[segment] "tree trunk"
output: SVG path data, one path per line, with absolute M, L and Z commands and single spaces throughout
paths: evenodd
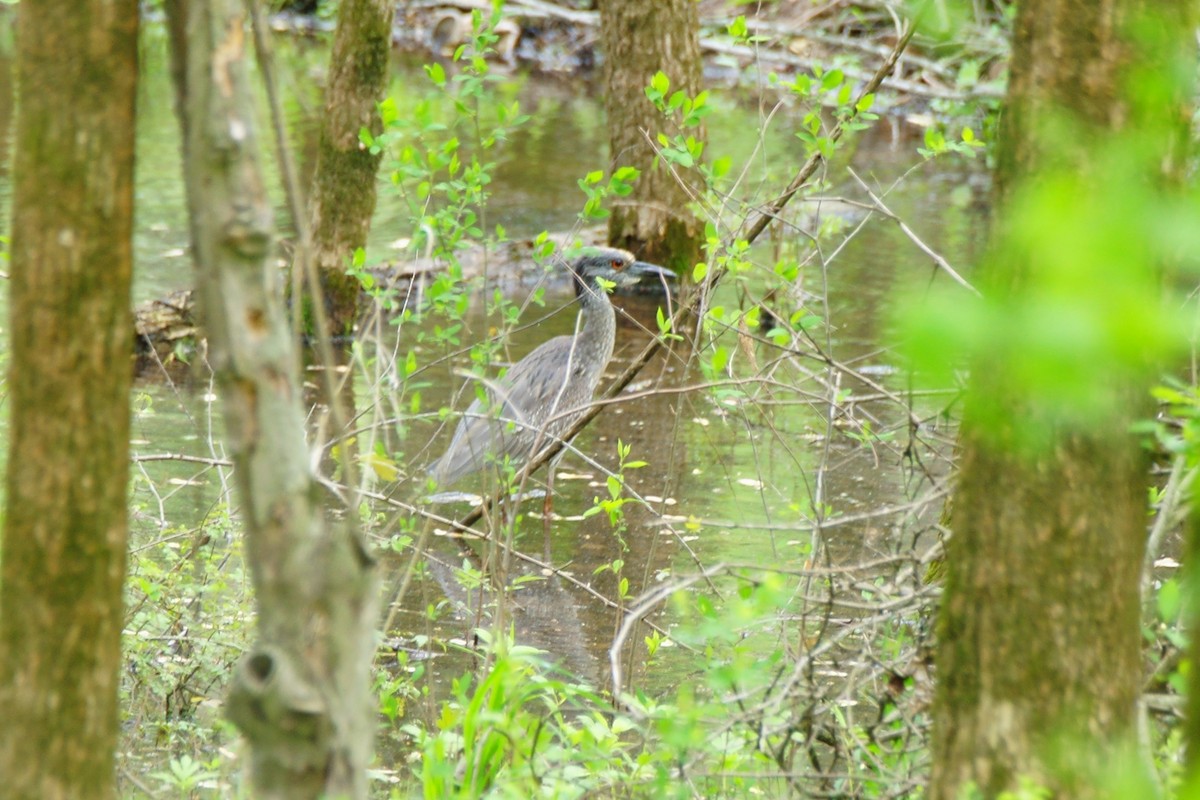
M 382 153 L 372 154 L 360 144 L 360 130 L 366 128 L 378 136 L 382 127 L 376 105 L 385 95 L 390 74 L 390 49 L 395 0 L 342 0 L 330 63 L 330 74 L 310 206 L 313 251 L 333 335 L 349 333 L 356 322 L 361 285 L 346 270 L 349 259 L 356 248 L 365 247 L 376 200 L 376 179 Z
M 685 172 L 674 173 L 661 158 L 655 166 L 655 151 L 649 142 L 665 129 L 667 122 L 645 95 L 645 89 L 659 69 L 671 80 L 671 91 L 682 90 L 691 98 L 701 91 L 701 66 L 698 11 L 694 0 L 602 0 L 600 4 L 606 92 L 605 102 L 612 166 L 634 166 L 642 172 L 631 195 L 616 203 L 609 219 L 608 240 L 611 245 L 628 249 L 643 259 L 689 273 L 701 257 L 704 228 L 689 209 L 690 195 L 679 179 L 690 180 Z M 703 130 L 695 127 L 687 132 L 703 140 Z
M 331 502 L 310 468 L 294 343 L 290 340 L 278 277 L 271 265 L 271 217 L 259 166 L 251 99 L 244 66 L 245 12 L 241 0 L 185 1 L 187 35 L 185 168 L 198 274 L 197 279 L 211 363 L 219 383 L 241 503 L 247 553 L 257 597 L 259 641 L 237 668 L 227 705 L 228 714 L 251 743 L 252 780 L 259 798 L 364 797 L 375 722 L 370 680 L 377 598 L 374 564 L 349 511 L 331 518 L 324 505 Z
M 974 781 L 988 798 L 1015 787 L 1020 776 L 1030 776 L 1052 785 L 1061 779 L 1055 744 L 1073 749 L 1110 743 L 1132 731 L 1141 669 L 1138 582 L 1144 541 L 1147 463 L 1118 419 L 1096 434 L 1063 436 L 1054 451 L 1024 462 L 1020 454 L 1005 451 L 1000 437 L 1021 435 L 1010 430 L 977 434 L 977 427 L 996 425 L 973 414 L 964 419 L 962 476 L 955 496 L 939 647 L 932 798 L 958 798 L 967 781 Z M 1023 425 L 1029 406 L 1012 405 L 1011 427 Z M 1130 422 L 1148 409 L 1145 403 L 1129 403 L 1123 421 Z M 984 391 L 981 380 L 971 390 Z
M 975 359 L 963 425 L 961 471 L 952 511 L 953 535 L 947 546 L 948 578 L 941 612 L 931 798 L 958 798 L 971 782 L 988 798 L 1017 787 L 1019 777 L 1034 778 L 1068 797 L 1086 793 L 1087 774 L 1124 738 L 1132 739 L 1141 675 L 1139 577 L 1146 533 L 1147 457 L 1129 426 L 1150 416 L 1148 366 L 1101 364 L 1087 392 L 1111 400 L 1104 414 L 1085 425 L 1066 421 L 1051 396 L 1007 378 L 1021 369 L 1013 349 L 998 348 L 1003 355 Z M 1036 270 L 1051 268 L 1062 253 L 1003 245 L 1019 195 L 1049 169 L 1072 177 L 1094 197 L 1118 191 L 1099 167 L 1121 129 L 1142 130 L 1157 152 L 1146 159 L 1145 183 L 1152 183 L 1186 117 L 1180 104 L 1137 102 L 1126 95 L 1134 68 L 1184 55 L 1192 31 L 1184 10 L 1173 11 L 1175 21 L 1157 26 L 1158 48 L 1129 35 L 1144 4 L 1127 0 L 1098 4 L 1085 0 L 1025 0 L 1018 5 L 1008 101 L 1000 135 L 993 251 L 983 276 L 990 300 L 1014 304 L 1026 298 Z M 1132 283 L 1154 287 L 1156 266 L 1149 257 L 1127 264 Z M 1044 430 L 1044 441 L 1031 445 L 1030 430 Z
M 118 734 L 118 687 L 126 552 L 129 409 L 133 331 L 130 302 L 138 4 L 132 0 L 37 0 L 17 8 L 17 115 L 10 288 L 11 358 L 7 389 L 11 415 L 0 593 L 0 798 L 110 798 L 115 790 L 113 760 Z

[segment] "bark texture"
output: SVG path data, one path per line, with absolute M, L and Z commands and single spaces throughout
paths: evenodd
M 1101 424 L 1068 427 L 1046 415 L 1045 399 L 1005 381 L 1008 363 L 980 359 L 974 364 L 961 441 L 961 474 L 953 505 L 948 577 L 940 620 L 933 770 L 930 796 L 936 800 L 957 799 L 971 782 L 988 798 L 1016 786 L 1020 777 L 1031 777 L 1066 797 L 1086 794 L 1087 774 L 1113 745 L 1133 734 L 1141 675 L 1139 578 L 1146 532 L 1147 458 L 1129 425 L 1149 416 L 1149 367 L 1141 379 L 1126 369 L 1091 389 L 1114 399 Z M 1130 23 L 1152 4 L 1120 0 L 1030 0 L 1018 4 L 1009 93 L 1001 130 L 994 239 L 1000 242 L 1016 192 L 1048 169 L 1069 170 L 1095 193 L 1110 190 L 1094 168 L 1110 135 L 1136 124 L 1155 136 L 1161 160 L 1147 159 L 1146 181 L 1151 183 L 1186 115 L 1167 103 L 1137 105 L 1126 93 L 1130 68 L 1172 58 L 1187 49 L 1192 27 L 1183 23 L 1185 12 L 1158 26 L 1158 50 L 1132 37 Z M 1044 254 L 1003 250 L 991 256 L 984 282 L 993 297 L 1021 297 Z M 1032 448 L 1022 430 L 1042 423 L 1050 432 L 1050 445 Z M 1150 256 L 1128 266 L 1154 280 Z
M 118 688 L 127 530 L 126 506 L 132 338 L 130 299 L 138 7 L 134 0 L 37 0 L 17 8 L 17 114 L 10 289 L 11 348 L 7 393 L 11 416 L 0 587 L 0 798 L 107 798 L 115 796 L 113 759 L 118 735 Z
M 701 65 L 698 10 L 694 0 L 601 0 L 600 7 L 604 54 L 605 104 L 612 166 L 634 166 L 642 172 L 631 195 L 614 204 L 608 227 L 608 243 L 629 250 L 643 259 L 688 273 L 701 257 L 703 227 L 689 209 L 690 195 L 681 182 L 691 178 L 684 172 L 673 173 L 662 160 L 655 166 L 655 153 L 650 141 L 660 132 L 675 133 L 646 96 L 644 89 L 659 69 L 671 80 L 671 92 L 680 89 L 693 97 L 701 91 Z M 688 133 L 703 140 L 703 129 L 688 129 Z
M 363 127 L 378 135 L 382 128 L 376 105 L 385 97 L 389 79 L 391 32 L 395 3 L 391 0 L 342 0 L 334 39 L 326 99 L 310 205 L 313 254 L 318 269 L 332 335 L 349 334 L 356 320 L 361 289 L 358 280 L 345 271 L 353 250 L 365 246 L 376 201 L 376 179 L 382 153 L 372 154 L 358 140 Z
M 993 432 L 976 436 L 977 427 L 995 422 L 964 418 L 962 476 L 954 500 L 948 576 L 941 619 L 932 797 L 958 798 L 967 782 L 975 782 L 989 798 L 1014 787 L 1023 775 L 1054 786 L 1063 779 L 1062 748 L 1078 748 L 1081 742 L 1111 743 L 1132 731 L 1141 672 L 1138 585 L 1144 541 L 1147 463 L 1134 440 L 1114 425 L 1101 434 L 1064 436 L 1054 451 L 1029 461 L 1003 450 L 1007 444 Z M 1010 405 L 1013 427 L 1028 423 L 1030 406 Z M 1127 421 L 1146 409 L 1146 404 L 1130 402 Z M 1020 434 L 1007 430 L 1012 448 Z M 987 391 L 976 381 L 974 391 Z
M 259 165 L 254 113 L 244 65 L 247 23 L 241 0 L 182 0 L 167 8 L 186 12 L 185 169 L 209 359 L 218 379 L 240 496 L 247 551 L 258 602 L 258 642 L 244 658 L 234 676 L 226 711 L 250 742 L 255 796 L 266 798 L 364 797 L 375 723 L 370 677 L 377 598 L 374 564 L 358 531 L 348 522 L 334 520 L 326 512 L 327 498 L 310 466 L 294 342 L 290 339 L 277 273 L 269 265 L 272 220 Z

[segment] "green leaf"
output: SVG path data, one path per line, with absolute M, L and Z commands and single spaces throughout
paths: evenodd
M 391 97 L 387 97 L 377 105 L 381 121 L 385 127 L 395 123 L 400 117 L 400 111 L 395 99 Z
M 661 96 L 665 96 L 669 90 L 670 86 L 670 81 L 666 74 L 660 70 L 655 74 L 651 80 L 651 87 Z
M 1174 621 L 1178 616 L 1182 606 L 1182 592 L 1179 583 L 1172 578 L 1163 583 L 1156 598 L 1158 612 L 1161 620 L 1166 621 Z
M 801 309 L 793 313 L 790 319 L 790 324 L 803 330 L 809 330 L 822 323 L 823 319 L 821 316 L 810 313 L 803 309 Z
M 958 88 L 968 88 L 976 85 L 979 81 L 981 75 L 980 70 L 980 63 L 975 60 L 968 59 L 962 63 L 957 74 L 955 83 Z
M 686 168 L 694 166 L 694 160 L 691 154 L 685 150 L 666 150 L 663 155 L 669 160 Z
M 844 73 L 839 69 L 833 69 L 826 73 L 821 79 L 821 87 L 822 91 L 828 91 L 838 87 L 844 82 Z
M 440 63 L 435 62 L 431 64 L 426 64 L 424 68 L 427 74 L 433 83 L 439 87 L 444 87 L 446 80 L 445 72 Z
M 718 346 L 714 352 L 711 360 L 713 371 L 719 372 L 725 369 L 729 361 L 729 354 L 727 349 L 723 346 Z
M 612 499 L 616 499 L 620 496 L 622 485 L 620 478 L 614 475 L 609 475 L 606 480 L 607 488 Z
M 944 152 L 946 148 L 945 137 L 938 129 L 931 127 L 926 129 L 924 136 L 924 140 L 926 147 L 931 153 L 936 154 Z

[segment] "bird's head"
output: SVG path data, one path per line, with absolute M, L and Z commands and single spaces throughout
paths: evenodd
M 673 271 L 654 264 L 637 260 L 630 252 L 618 248 L 600 247 L 590 247 L 580 251 L 568 266 L 573 276 L 577 296 L 587 287 L 608 288 L 602 281 L 613 284 L 618 288 L 676 279 Z

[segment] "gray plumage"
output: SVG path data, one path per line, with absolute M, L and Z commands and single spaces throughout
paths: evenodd
M 559 336 L 545 342 L 512 367 L 503 378 L 488 386 L 486 404 L 477 398 L 464 414 L 445 453 L 429 470 L 441 489 L 506 458 L 518 469 L 528 458 L 561 438 L 591 403 L 596 387 L 612 355 L 615 338 L 615 314 L 606 291 L 596 282 L 599 277 L 622 287 L 675 276 L 670 270 L 636 260 L 629 252 L 613 248 L 591 248 L 570 265 L 582 317 L 574 336 Z

